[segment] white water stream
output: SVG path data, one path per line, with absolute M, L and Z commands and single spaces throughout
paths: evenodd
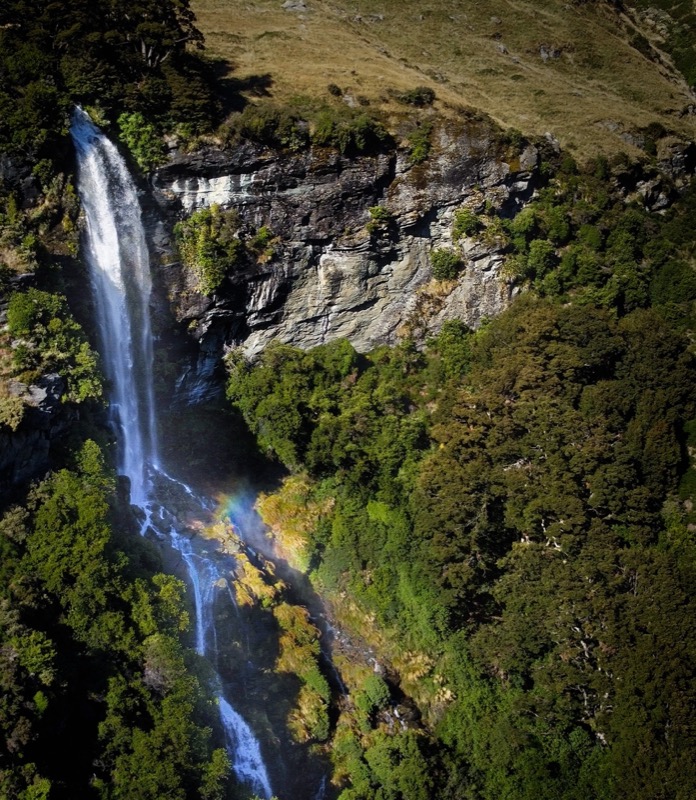
M 177 528 L 174 517 L 158 499 L 158 488 L 183 493 L 203 511 L 211 507 L 185 484 L 168 475 L 159 465 L 152 374 L 153 355 L 149 311 L 151 284 L 148 252 L 135 185 L 117 149 L 80 108 L 74 112 L 71 129 L 78 160 L 78 191 L 86 219 L 85 250 L 95 297 L 102 361 L 111 392 L 110 412 L 117 433 L 119 474 L 127 476 L 130 482 L 131 502 L 142 511 L 142 532 L 150 528 L 162 535 L 166 535 L 186 566 L 195 606 L 195 645 L 197 652 L 215 663 L 217 656 L 217 634 L 215 626 L 214 603 L 218 589 L 226 587 L 226 580 L 217 563 L 203 551 L 195 549 L 190 538 Z M 267 771 L 260 752 L 259 744 L 248 725 L 219 687 L 217 694 L 221 721 L 229 754 L 237 778 L 259 795 L 269 799 L 272 793 Z

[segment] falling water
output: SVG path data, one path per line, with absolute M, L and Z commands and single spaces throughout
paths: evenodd
M 142 511 L 143 531 L 150 527 L 166 535 L 186 566 L 195 606 L 195 643 L 197 652 L 215 662 L 217 655 L 217 638 L 213 611 L 216 591 L 223 578 L 214 560 L 194 549 L 190 539 L 173 525 L 163 523 L 173 517 L 158 501 L 156 487 L 164 485 L 183 493 L 202 510 L 209 506 L 186 485 L 171 477 L 160 468 L 158 461 L 152 373 L 152 342 L 149 313 L 151 282 L 148 253 L 135 186 L 123 160 L 114 145 L 95 127 L 86 113 L 77 108 L 72 119 L 71 134 L 77 151 L 78 169 L 78 190 L 86 218 L 85 250 L 95 297 L 102 359 L 111 387 L 111 415 L 118 434 L 118 471 L 130 480 L 131 502 Z M 272 793 L 258 743 L 248 725 L 218 687 L 217 694 L 221 721 L 236 776 L 255 792 L 269 799 Z
M 87 222 L 86 253 L 96 302 L 102 359 L 107 377 L 111 384 L 111 415 L 118 428 L 118 472 L 130 478 L 132 503 L 142 506 L 148 499 L 148 469 L 157 463 L 154 406 L 150 374 L 152 363 L 152 343 L 148 307 L 151 285 L 148 253 L 134 184 L 115 146 L 95 128 L 84 111 L 76 110 L 71 131 L 78 153 L 78 187 Z

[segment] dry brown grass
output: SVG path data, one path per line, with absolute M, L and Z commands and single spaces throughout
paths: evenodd
M 530 135 L 553 131 L 564 145 L 584 155 L 630 148 L 621 134 L 656 121 L 691 139 L 696 133 L 695 119 L 679 115 L 694 98 L 673 69 L 648 60 L 628 44 L 632 23 L 590 6 L 574 6 L 566 0 L 340 0 L 307 0 L 307 12 L 283 10 L 281 0 L 192 0 L 211 53 L 229 60 L 238 79 L 269 74 L 272 80 L 268 95 L 283 103 L 299 95 L 328 98 L 327 84 L 335 83 L 354 99 L 362 96 L 394 118 L 407 116 L 412 112 L 395 103 L 387 93 L 427 85 L 437 91 L 439 111 L 452 114 L 463 105 L 483 110 L 505 126 L 515 127 Z M 540 46 L 560 50 L 560 57 L 542 61 Z

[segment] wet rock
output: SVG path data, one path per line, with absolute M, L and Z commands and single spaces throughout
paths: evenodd
M 416 724 L 420 719 L 420 713 L 415 704 L 399 704 L 394 709 L 394 716 L 400 721 L 409 724 Z

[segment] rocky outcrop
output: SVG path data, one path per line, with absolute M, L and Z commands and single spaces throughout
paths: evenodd
M 34 384 L 27 386 L 16 381 L 11 383 L 9 389 L 12 394 L 22 399 L 24 406 L 23 418 L 16 430 L 0 425 L 0 489 L 5 490 L 25 483 L 29 480 L 44 473 L 49 469 L 51 461 L 51 449 L 55 441 L 66 435 L 78 416 L 74 405 L 62 403 L 67 388 L 65 379 L 59 375 L 51 373 L 43 376 Z
M 465 205 L 482 211 L 487 202 L 510 214 L 532 195 L 537 177 L 538 150 L 531 145 L 516 153 L 501 143 L 496 130 L 487 122 L 468 118 L 436 129 L 431 155 L 424 163 L 412 165 L 406 152 L 387 152 L 349 159 L 332 150 L 316 149 L 300 153 L 271 151 L 247 142 L 230 151 L 209 148 L 190 155 L 178 154 L 153 177 L 154 196 L 165 224 L 151 230 L 161 264 L 159 276 L 177 316 L 200 341 L 205 364 L 219 357 L 224 345 L 242 345 L 249 355 L 258 352 L 274 337 L 306 349 L 338 337 L 347 337 L 360 351 L 394 341 L 422 310 L 421 295 L 433 281 L 429 255 L 434 248 L 451 247 L 454 211 Z M 229 277 L 216 295 L 207 299 L 196 292 L 194 279 L 173 261 L 167 234 L 175 219 L 212 203 L 237 210 L 244 225 L 256 229 L 265 224 L 278 239 L 273 259 L 252 265 Z M 508 304 L 514 288 L 500 273 L 501 254 L 494 241 L 484 247 L 464 244 L 465 267 L 459 280 L 441 297 L 425 328 L 435 332 L 445 319 L 456 317 L 475 327 L 483 317 L 495 316 Z M 369 209 L 379 206 L 385 211 L 374 221 Z

